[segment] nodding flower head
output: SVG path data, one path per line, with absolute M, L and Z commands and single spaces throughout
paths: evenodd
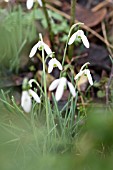
M 64 91 L 64 90 L 67 84 L 68 86 L 70 91 L 74 98 L 76 96 L 76 92 L 74 87 L 71 82 L 68 81 L 65 77 L 61 77 L 61 78 L 54 80 L 49 87 L 49 91 L 52 91 L 56 89 L 56 91 L 55 95 L 56 101 L 58 101 L 62 98 Z
M 53 58 L 49 61 L 48 66 L 48 73 L 51 73 L 54 67 L 58 67 L 60 71 L 61 69 L 62 71 L 62 66 L 60 62 L 55 58 Z
M 33 7 L 34 1 L 35 0 L 27 0 L 26 3 L 27 9 L 29 10 Z M 42 5 L 42 1 L 41 0 L 37 0 L 37 2 L 38 2 L 41 7 Z
M 92 77 L 89 69 L 86 69 L 85 67 L 89 64 L 91 63 L 86 63 L 81 68 L 78 74 L 75 76 L 75 78 L 73 79 L 78 80 L 83 74 L 86 75 L 91 86 L 93 85 L 93 80 L 92 80 Z M 85 68 L 85 69 L 84 69 Z
M 38 48 L 40 51 L 43 47 L 45 51 L 49 57 L 52 57 L 52 51 L 49 46 L 42 41 L 39 41 L 39 42 L 35 44 L 31 50 L 29 57 L 32 58 L 36 53 Z
M 23 89 L 21 99 L 21 105 L 24 111 L 28 113 L 31 111 L 32 105 L 32 98 L 31 100 L 32 96 L 34 100 L 38 103 L 42 102 L 41 101 L 40 98 L 36 92 L 31 89 L 30 90 L 31 84 L 29 82 L 31 81 L 31 79 L 28 83 L 29 85 L 29 89 L 24 90 L 26 89 Z M 26 81 L 25 79 L 24 83 Z M 25 88 L 25 86 L 23 87 Z
M 28 113 L 31 111 L 32 103 L 32 101 L 28 91 L 27 90 L 23 90 L 25 91 L 22 91 L 21 101 L 21 105 L 24 111 Z
M 84 30 L 79 30 L 73 34 L 70 38 L 68 44 L 69 45 L 70 45 L 75 41 L 78 39 L 81 39 L 83 43 L 86 48 L 89 48 L 89 42 L 83 31 Z

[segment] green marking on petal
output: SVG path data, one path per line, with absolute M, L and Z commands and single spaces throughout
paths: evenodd
M 57 67 L 56 63 L 55 65 L 54 63 L 53 67 Z

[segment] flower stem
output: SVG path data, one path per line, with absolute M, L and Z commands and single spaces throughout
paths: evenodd
M 44 52 L 44 48 L 42 48 L 42 56 L 43 70 L 43 78 L 44 86 L 45 100 L 46 113 L 46 117 L 47 129 L 49 135 L 49 115 L 48 102 L 47 89 L 46 78 L 45 65 Z M 43 42 L 42 34 L 39 34 L 41 41 Z
M 75 19 L 76 5 L 76 0 L 71 0 L 71 13 L 70 26 L 71 26 L 75 23 Z
M 71 0 L 71 13 L 70 26 L 71 26 L 75 23 L 75 19 L 76 5 L 76 0 Z M 72 46 L 69 46 L 68 51 L 68 57 L 71 61 L 74 51 L 74 45 L 70 45 Z
M 45 3 L 46 5 L 45 0 L 42 0 L 43 5 L 43 9 L 45 16 L 48 27 L 50 40 L 51 44 L 52 51 L 54 51 L 54 42 L 53 44 L 54 40 L 54 35 L 52 29 L 50 20 L 47 9 L 46 10 L 46 6 Z

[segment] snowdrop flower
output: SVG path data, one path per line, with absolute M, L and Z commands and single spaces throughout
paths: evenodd
M 28 91 L 22 91 L 21 101 L 21 105 L 24 111 L 28 113 L 30 112 L 32 105 L 31 97 L 30 96 Z
M 61 78 L 54 80 L 49 87 L 49 91 L 52 91 L 56 89 L 56 91 L 55 95 L 56 101 L 58 101 L 62 98 L 64 91 L 66 85 L 68 85 L 70 91 L 74 98 L 76 95 L 75 89 L 71 82 L 68 81 L 65 77 L 61 77 Z
M 33 6 L 34 0 L 27 0 L 26 5 L 28 10 L 30 10 Z M 37 0 L 37 2 L 38 2 L 41 7 L 42 5 L 42 1 L 41 0 Z
M 53 58 L 49 61 L 48 66 L 49 64 L 48 69 L 48 73 L 51 73 L 54 67 L 58 67 L 60 71 L 61 69 L 62 71 L 62 66 L 60 62 L 55 58 Z
M 91 86 L 93 85 L 93 82 L 91 74 L 89 69 L 84 69 L 84 67 L 88 64 L 90 63 L 85 63 L 81 68 L 79 72 L 75 77 L 75 78 L 73 79 L 78 80 L 83 74 L 86 75 Z
M 69 45 L 71 45 L 76 39 L 80 38 L 81 39 L 83 43 L 86 48 L 89 48 L 89 42 L 86 36 L 85 36 L 83 31 L 81 30 L 79 30 L 73 34 L 70 38 L 68 44 Z
M 32 58 L 36 53 L 37 49 L 41 50 L 43 47 L 46 52 L 48 56 L 52 57 L 52 51 L 49 47 L 48 45 L 41 41 L 40 41 L 36 44 L 35 44 L 31 50 L 29 57 Z
M 38 103 L 42 102 L 41 101 L 40 98 L 36 92 L 29 88 L 28 90 L 23 90 L 22 92 L 21 101 L 21 105 L 25 112 L 29 113 L 31 111 L 32 103 L 32 98 L 31 100 L 32 96 L 34 100 Z M 24 88 L 29 84 L 30 87 L 32 87 L 32 84 L 31 83 L 36 81 L 33 79 L 31 79 L 26 85 L 24 84 L 28 81 L 25 79 L 23 83 L 23 86 Z
M 21 104 L 21 105 L 25 112 L 29 113 L 31 110 L 32 105 L 32 101 L 31 97 L 33 97 L 34 100 L 38 103 L 40 103 L 41 102 L 39 96 L 36 94 L 38 93 L 36 93 L 31 89 L 27 90 L 22 91 Z

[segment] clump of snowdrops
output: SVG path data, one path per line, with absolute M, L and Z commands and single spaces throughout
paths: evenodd
M 36 144 L 35 150 L 40 150 L 44 153 L 50 153 L 50 151 L 55 151 L 62 150 L 62 152 L 66 152 L 72 145 L 72 137 L 77 136 L 78 130 L 78 125 L 82 122 L 83 116 L 76 115 L 77 102 L 78 98 L 78 93 L 77 84 L 82 75 L 86 75 L 90 85 L 92 86 L 93 82 L 92 77 L 88 68 L 89 63 L 85 63 L 81 68 L 78 74 L 74 75 L 74 70 L 71 70 L 72 69 L 71 65 L 65 65 L 65 60 L 68 47 L 76 41 L 79 42 L 81 41 L 86 48 L 89 48 L 89 42 L 87 38 L 84 33 L 84 31 L 79 29 L 74 33 L 74 29 L 83 23 L 76 23 L 71 27 L 69 32 L 64 50 L 62 61 L 58 61 L 55 55 L 54 51 L 52 51 L 50 47 L 44 42 L 41 34 L 39 34 L 39 38 L 37 43 L 33 46 L 30 52 L 29 57 L 30 59 L 37 55 L 37 50 L 40 50 L 40 56 L 41 54 L 43 68 L 42 73 L 42 84 L 35 79 L 30 79 L 24 78 L 22 87 L 21 104 L 22 109 L 19 107 L 17 105 L 14 98 L 12 96 L 12 105 L 7 101 L 3 92 L 2 93 L 3 99 L 1 99 L 7 106 L 12 113 L 16 113 L 15 112 L 19 113 L 20 117 L 20 113 L 24 122 L 28 127 L 31 126 L 34 137 Z M 53 80 L 53 82 L 47 88 L 47 74 L 51 74 L 56 66 L 60 71 L 59 78 Z M 60 109 L 59 105 L 60 101 L 63 97 L 63 95 L 68 87 L 69 93 L 67 101 Z M 30 9 L 32 8 L 34 1 L 32 0 L 27 0 L 27 8 Z M 41 134 L 43 138 L 38 137 L 38 133 L 43 129 L 45 130 Z M 42 1 L 37 1 L 41 7 L 43 5 Z M 47 59 L 50 61 L 48 63 L 46 67 Z M 47 95 L 51 93 L 51 101 L 49 95 Z M 70 68 L 71 74 L 68 74 Z
M 44 91 L 41 86 L 37 81 L 37 80 L 32 79 L 28 81 L 29 80 L 24 80 L 23 84 L 23 88 L 21 100 L 21 105 L 25 112 L 30 112 L 32 108 L 32 98 L 36 103 L 40 105 L 42 101 L 44 102 L 45 101 L 46 114 L 48 129 L 49 127 L 49 107 L 50 107 L 48 103 L 49 99 L 47 92 L 47 91 L 48 90 L 52 92 L 56 89 L 55 95 L 52 93 L 53 99 L 57 108 L 57 112 L 58 110 L 58 103 L 62 98 L 64 92 L 65 94 L 65 89 L 68 87 L 69 90 L 71 95 L 70 100 L 69 98 L 70 101 L 74 99 L 77 101 L 78 92 L 76 86 L 78 81 L 82 75 L 86 75 L 90 85 L 92 86 L 93 84 L 93 82 L 91 74 L 89 69 L 87 68 L 89 63 L 85 63 L 81 68 L 79 72 L 76 76 L 72 75 L 73 76 L 75 81 L 73 81 L 73 79 L 68 80 L 66 75 L 67 71 L 68 70 L 64 69 L 64 63 L 66 55 L 67 47 L 79 39 L 79 41 L 82 41 L 83 45 L 87 48 L 89 48 L 89 42 L 83 31 L 84 30 L 78 30 L 71 36 L 70 36 L 72 31 L 74 28 L 83 23 L 79 23 L 75 24 L 71 27 L 68 35 L 67 38 L 66 46 L 65 46 L 63 58 L 61 63 L 55 58 L 55 54 L 54 53 L 46 43 L 44 42 L 41 34 L 39 34 L 39 40 L 32 48 L 29 55 L 30 58 L 35 57 L 33 56 L 37 53 L 37 49 L 41 51 L 42 53 L 43 74 L 43 77 Z M 48 89 L 47 88 L 46 79 L 46 71 L 45 66 L 47 58 L 49 58 L 50 59 L 48 63 L 48 74 L 52 73 L 53 70 L 56 66 L 60 71 L 60 73 L 59 78 L 54 80 L 50 85 Z M 40 97 L 37 93 L 36 89 L 33 89 L 32 87 L 32 83 L 34 82 L 36 84 L 40 92 Z M 41 100 L 41 98 L 44 99 L 44 100 Z M 73 104 L 75 104 L 74 101 Z M 46 53 L 46 57 L 45 55 Z

